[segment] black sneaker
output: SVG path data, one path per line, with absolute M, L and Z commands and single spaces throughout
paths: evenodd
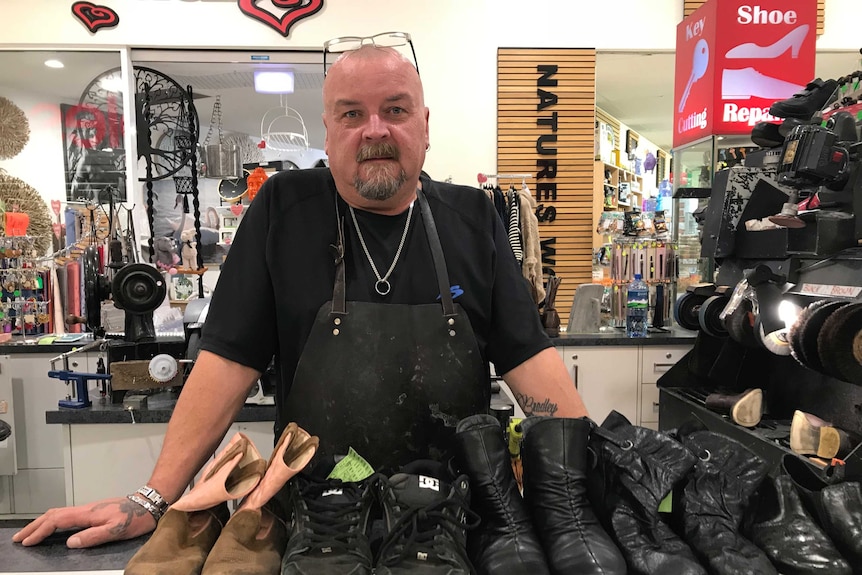
M 367 535 L 370 514 L 374 501 L 378 476 L 374 475 L 358 483 L 322 478 L 327 476 L 318 467 L 310 473 L 302 473 L 292 479 L 288 485 L 290 492 L 288 518 L 290 533 L 282 563 L 282 575 L 370 575 L 372 571 L 372 556 Z
M 822 80 L 818 78 L 808 83 L 804 89 L 787 99 L 774 102 L 768 111 L 771 115 L 781 118 L 796 118 L 806 120 L 810 119 L 815 113 L 823 109 L 833 98 L 839 85 L 836 80 Z
M 477 527 L 479 517 L 469 509 L 469 483 L 466 474 L 451 480 L 444 467 L 437 462 L 421 461 L 405 467 L 402 472 L 394 475 L 387 481 L 380 481 L 378 497 L 382 507 L 384 527 L 387 533 L 378 552 L 375 573 L 379 575 L 411 574 L 416 575 L 464 575 L 474 573 L 466 552 L 466 529 Z

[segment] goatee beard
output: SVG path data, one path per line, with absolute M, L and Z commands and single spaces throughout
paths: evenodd
M 389 172 L 390 167 L 386 165 L 372 166 L 367 168 L 370 172 L 370 176 L 365 180 L 357 174 L 354 179 L 354 186 L 358 194 L 365 199 L 376 201 L 384 201 L 394 196 L 407 181 L 407 176 L 403 169 L 399 169 L 397 176 L 391 176 Z M 367 160 L 377 158 L 390 158 L 396 161 L 400 158 L 399 150 L 394 146 L 388 143 L 382 143 L 362 147 L 357 153 L 357 162 L 361 163 Z

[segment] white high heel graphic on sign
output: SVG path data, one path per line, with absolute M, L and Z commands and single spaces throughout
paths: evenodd
M 731 49 L 727 52 L 725 57 L 729 59 L 741 59 L 745 58 L 758 59 L 769 59 L 776 58 L 782 55 L 789 49 L 791 49 L 791 57 L 795 59 L 798 57 L 801 46 L 807 35 L 810 28 L 809 24 L 804 24 L 792 30 L 779 40 L 768 46 L 761 46 L 755 43 L 747 43 L 741 44 Z
M 682 114 L 693 84 L 703 77 L 708 67 L 709 61 L 709 46 L 705 39 L 699 39 L 695 46 L 692 62 L 692 71 L 686 87 L 681 98 L 678 111 Z

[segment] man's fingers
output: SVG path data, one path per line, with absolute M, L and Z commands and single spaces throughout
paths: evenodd
M 30 523 L 13 536 L 13 541 L 21 543 L 25 546 L 36 545 L 58 530 L 65 530 L 91 526 L 90 512 L 88 508 L 74 507 L 73 508 L 55 509 L 50 510 Z
M 110 525 L 99 525 L 84 530 L 71 536 L 67 540 L 67 547 L 72 548 L 85 548 L 92 547 L 113 541 L 129 538 L 126 536 L 117 534 L 112 531 Z

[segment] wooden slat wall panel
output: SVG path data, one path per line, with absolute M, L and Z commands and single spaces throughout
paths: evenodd
M 817 18 L 816 33 L 818 36 L 824 34 L 825 4 L 825 0 L 817 0 Z M 698 8 L 706 2 L 706 0 L 684 0 L 684 13 L 683 18 L 687 17 Z
M 593 193 L 594 134 L 596 117 L 595 104 L 595 49 L 498 49 L 498 114 L 497 168 L 499 173 L 528 173 L 533 175 L 527 182 L 540 207 L 538 211 L 540 218 L 539 230 L 541 239 L 552 252 L 543 249 L 543 268 L 546 278 L 550 271 L 562 279 L 555 304 L 563 325 L 567 324 L 572 300 L 577 285 L 591 282 L 593 221 L 592 213 Z M 536 179 L 542 162 L 556 161 L 556 177 Z M 549 209 L 557 212 L 553 221 L 540 221 Z M 556 66 L 556 72 L 544 74 L 539 66 Z M 549 121 L 556 112 L 556 130 L 551 126 L 536 121 Z M 546 92 L 545 106 L 540 110 L 539 90 Z M 546 156 L 539 153 L 538 146 L 549 152 Z M 556 188 L 555 198 L 548 188 Z

